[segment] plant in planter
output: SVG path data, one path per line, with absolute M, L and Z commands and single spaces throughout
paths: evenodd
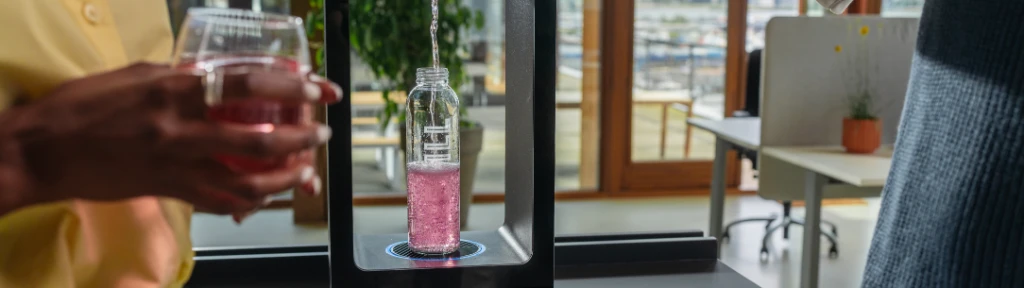
M 869 63 L 864 41 L 870 32 L 869 26 L 863 26 L 857 31 L 860 35 L 860 41 L 851 55 L 845 58 L 850 69 L 843 70 L 857 74 L 845 79 L 854 79 L 855 83 L 851 93 L 847 93 L 848 115 L 843 119 L 842 138 L 842 144 L 848 153 L 873 153 L 881 145 L 881 121 L 873 111 L 873 96 L 871 92 L 872 88 L 869 71 L 865 66 Z M 834 50 L 838 55 L 843 52 L 842 46 L 837 45 Z
M 880 146 L 881 138 L 881 121 L 871 111 L 871 105 L 872 95 L 866 92 L 862 92 L 849 97 L 850 116 L 843 118 L 842 143 L 848 153 L 872 153 Z
M 324 31 L 324 23 L 325 19 L 324 8 L 324 0 L 309 0 L 309 10 L 306 16 L 305 21 L 307 36 L 309 40 L 309 45 L 314 58 L 313 63 L 317 74 L 326 77 L 326 72 L 324 62 L 324 47 L 321 35 Z
M 381 130 L 387 129 L 393 118 L 397 118 L 399 123 L 400 149 L 405 149 L 405 113 L 392 97 L 392 89 L 410 91 L 416 85 L 416 68 L 432 66 L 430 27 L 432 15 L 430 0 L 409 1 L 405 0 L 356 0 L 351 3 L 350 42 L 355 52 L 372 70 L 376 78 L 388 84 L 381 94 L 385 103 L 378 115 Z M 457 91 L 467 78 L 462 65 L 466 48 L 461 38 L 467 30 L 483 28 L 484 19 L 482 13 L 473 13 L 471 9 L 462 5 L 461 0 L 438 0 L 438 28 L 436 32 L 440 66 L 449 70 L 449 86 Z M 461 213 L 463 228 L 466 222 L 476 168 L 477 157 L 482 147 L 483 130 L 479 123 L 467 120 L 465 106 L 460 108 L 461 170 Z

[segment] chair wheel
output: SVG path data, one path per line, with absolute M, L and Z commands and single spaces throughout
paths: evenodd
M 828 254 L 829 258 L 836 259 L 834 258 L 838 258 L 839 254 L 839 253 L 836 246 L 833 245 L 829 250 Z
M 759 260 L 761 260 L 763 262 L 767 262 L 769 257 L 768 249 L 766 247 L 762 247 L 759 254 Z
M 730 237 L 730 233 L 727 231 L 726 231 L 722 233 L 721 239 L 724 241 L 729 239 Z
M 837 227 L 833 226 L 831 230 L 831 231 L 833 235 L 833 236 L 838 237 L 838 232 Z

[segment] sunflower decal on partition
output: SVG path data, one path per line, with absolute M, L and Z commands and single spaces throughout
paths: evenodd
M 872 39 L 868 37 L 872 30 L 870 26 L 861 23 L 861 19 L 857 19 L 857 23 L 849 26 L 847 39 L 851 43 L 839 43 L 833 48 L 839 60 L 837 64 L 837 72 L 843 74 L 844 84 L 843 95 L 846 99 L 848 112 L 843 121 L 842 143 L 848 153 L 872 153 L 880 146 L 880 121 L 875 112 L 873 103 L 874 97 L 872 76 L 877 74 L 877 67 L 873 66 L 871 60 L 873 56 L 870 43 Z M 844 44 L 850 49 L 844 53 Z

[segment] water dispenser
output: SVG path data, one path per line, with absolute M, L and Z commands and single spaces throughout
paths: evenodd
M 431 247 L 418 247 L 415 239 L 410 244 L 410 233 L 367 235 L 354 233 L 352 219 L 352 191 L 350 185 L 331 185 L 331 183 L 352 183 L 351 160 L 350 135 L 336 135 L 328 149 L 330 168 L 328 173 L 330 244 L 330 267 L 332 287 L 551 287 L 554 276 L 554 134 L 555 34 L 556 30 L 555 1 L 506 0 L 506 110 L 505 223 L 493 230 L 479 231 L 463 231 L 457 236 L 458 245 Z M 328 121 L 333 128 L 350 125 L 350 105 L 343 103 L 329 108 Z M 451 134 L 443 118 L 423 126 L 423 133 Z M 451 160 L 448 153 L 428 151 L 421 158 L 439 163 L 458 163 L 458 159 Z M 423 147 L 448 149 L 444 141 L 431 138 Z M 346 5 L 347 1 L 328 1 L 328 11 L 347 11 L 347 7 L 331 7 L 331 5 Z M 338 67 L 348 67 L 348 58 L 327 60 Z M 440 70 L 427 70 L 423 76 L 429 80 L 440 77 Z M 327 42 L 328 51 L 336 41 L 347 41 L 345 36 Z M 337 56 L 348 57 L 346 53 L 330 53 Z M 456 251 L 445 250 L 456 246 Z M 345 31 L 334 31 L 346 35 Z

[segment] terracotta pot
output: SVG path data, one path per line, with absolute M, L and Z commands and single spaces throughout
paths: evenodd
M 846 153 L 868 154 L 873 153 L 880 147 L 881 137 L 881 121 L 877 119 L 866 120 L 843 118 L 842 144 L 846 149 Z

